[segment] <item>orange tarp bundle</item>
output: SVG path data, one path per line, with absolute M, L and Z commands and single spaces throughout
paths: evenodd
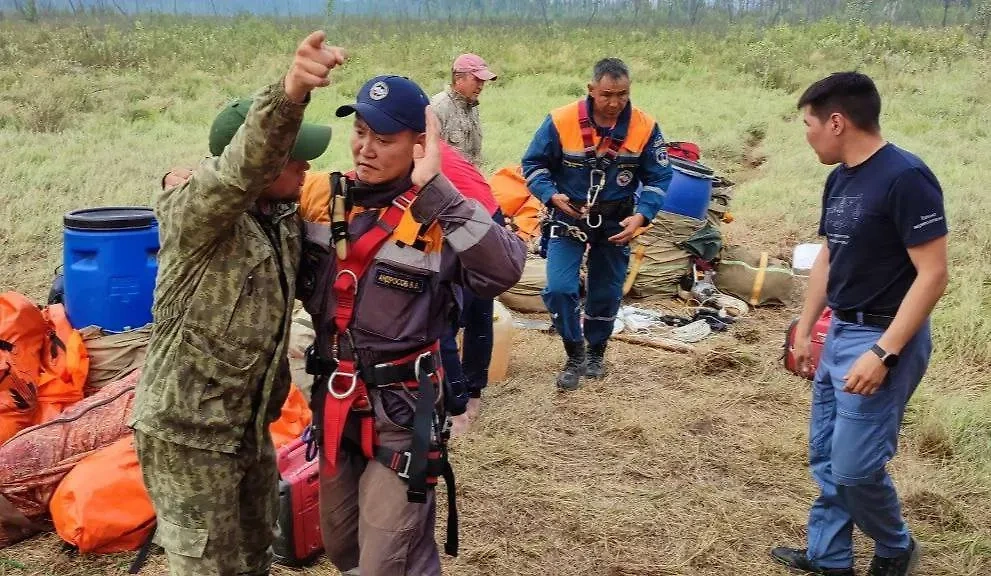
M 132 435 L 128 435 L 112 444 L 89 455 L 68 472 L 53 494 L 49 507 L 55 530 L 62 539 L 84 553 L 115 553 L 139 549 L 151 533 L 155 524 L 155 510 L 144 485 Z M 294 384 L 283 406 L 281 418 L 270 425 L 273 443 L 278 448 L 297 439 L 310 422 L 312 414 L 301 391 Z
M 45 528 L 49 501 L 58 484 L 80 460 L 131 433 L 126 424 L 131 415 L 135 386 L 141 371 L 135 371 L 125 378 L 103 388 L 97 393 L 72 406 L 53 420 L 23 430 L 0 447 L 0 549 Z M 26 523 L 36 526 L 29 530 L 11 530 L 7 527 Z
M 53 494 L 49 507 L 56 532 L 65 541 L 84 553 L 115 553 L 136 550 L 145 542 L 155 525 L 155 510 L 145 488 L 133 441 L 133 435 L 129 435 L 81 460 L 65 477 Z
M 280 418 L 271 424 L 269 428 L 275 448 L 277 449 L 299 438 L 312 419 L 312 413 L 304 396 L 297 386 L 293 384 L 283 406 Z
M 539 200 L 531 194 L 527 186 L 520 165 L 502 168 L 492 176 L 489 183 L 493 193 L 503 213 L 518 235 L 525 241 L 529 241 L 539 235 L 540 215 L 543 207 Z

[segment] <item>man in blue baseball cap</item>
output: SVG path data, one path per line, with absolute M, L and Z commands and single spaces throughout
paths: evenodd
M 460 293 L 466 288 L 484 298 L 493 298 L 520 280 L 527 249 L 518 236 L 492 221 L 489 210 L 475 200 L 466 199 L 441 171 L 443 143 L 437 118 L 429 108 L 429 98 L 414 82 L 402 76 L 377 76 L 361 87 L 355 103 L 339 107 L 338 117 L 355 116 L 349 141 L 355 169 L 347 174 L 309 173 L 300 198 L 299 212 L 307 224 L 297 295 L 312 317 L 316 340 L 307 353 L 307 372 L 315 376 L 311 398 L 313 418 L 309 449 L 320 453 L 320 520 L 326 554 L 341 573 L 368 576 L 440 576 L 441 566 L 434 535 L 436 508 L 434 486 L 442 475 L 448 490 L 448 536 L 444 551 L 457 555 L 455 488 L 446 448 L 450 392 L 444 388 L 440 341 L 458 312 Z
M 356 113 L 376 131 L 385 134 L 391 134 L 407 130 L 420 134 L 426 132 L 426 120 L 425 107 L 430 104 L 429 98 L 417 84 L 405 77 L 393 75 L 386 75 L 373 78 L 364 84 L 359 93 L 355 104 L 340 106 L 337 110 L 337 117 L 345 117 Z
M 422 157 L 426 142 L 428 97 L 416 83 L 402 76 L 386 75 L 373 78 L 362 86 L 355 103 L 339 107 L 336 112 L 338 117 L 356 115 L 350 141 L 357 181 L 370 185 L 382 185 L 390 181 L 400 188 L 409 184 L 408 178 L 413 159 L 417 154 Z

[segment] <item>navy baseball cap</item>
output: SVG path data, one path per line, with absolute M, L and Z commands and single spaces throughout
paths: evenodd
M 340 106 L 335 113 L 340 118 L 356 113 L 365 121 L 374 132 L 381 134 L 393 134 L 406 130 L 412 130 L 418 134 L 426 131 L 425 107 L 431 102 L 422 89 L 414 82 L 405 77 L 393 75 L 384 75 L 373 78 L 364 84 L 360 90 L 355 104 Z

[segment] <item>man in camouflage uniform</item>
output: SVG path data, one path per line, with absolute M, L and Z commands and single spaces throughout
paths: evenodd
M 231 104 L 218 115 L 209 134 L 212 157 L 199 165 L 184 184 L 166 190 L 155 201 L 161 240 L 152 335 L 131 421 L 144 480 L 157 513 L 156 541 L 167 550 L 171 575 L 268 575 L 277 520 L 278 476 L 268 425 L 278 417 L 290 384 L 286 348 L 301 247 L 301 223 L 295 204 L 309 161 L 325 151 L 330 139 L 329 128 L 302 124 L 303 113 L 313 88 L 328 85 L 328 71 L 344 61 L 342 50 L 324 46 L 325 33 L 315 31 L 298 46 L 292 66 L 284 78 L 262 90 L 255 99 Z
M 484 88 L 485 82 L 494 80 L 498 77 L 489 69 L 482 58 L 474 54 L 462 54 L 454 62 L 452 68 L 452 81 L 449 87 L 431 99 L 431 105 L 440 123 L 442 137 L 478 168 L 482 165 L 482 132 L 478 107 L 480 94 Z

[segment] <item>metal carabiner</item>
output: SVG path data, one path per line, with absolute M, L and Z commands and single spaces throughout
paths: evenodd
M 588 237 L 586 233 L 582 231 L 579 227 L 575 226 L 569 227 L 569 233 L 577 239 L 582 242 L 588 242 Z
M 593 224 L 591 220 L 591 214 L 587 213 L 585 216 L 585 220 L 589 228 L 594 229 L 600 228 L 603 222 L 603 218 L 601 214 L 596 214 L 597 219 L 597 223 Z
M 590 207 L 597 203 L 599 193 L 605 186 L 606 172 L 599 169 L 591 169 L 590 174 L 589 187 L 587 191 L 587 206 Z
M 601 214 L 596 214 L 597 218 L 597 222 L 593 225 L 592 217 L 590 212 L 597 203 L 599 194 L 605 185 L 606 174 L 604 170 L 598 169 L 591 169 L 590 174 L 589 186 L 587 193 L 586 213 L 584 216 L 586 223 L 590 229 L 597 229 L 602 225 L 603 219 Z

